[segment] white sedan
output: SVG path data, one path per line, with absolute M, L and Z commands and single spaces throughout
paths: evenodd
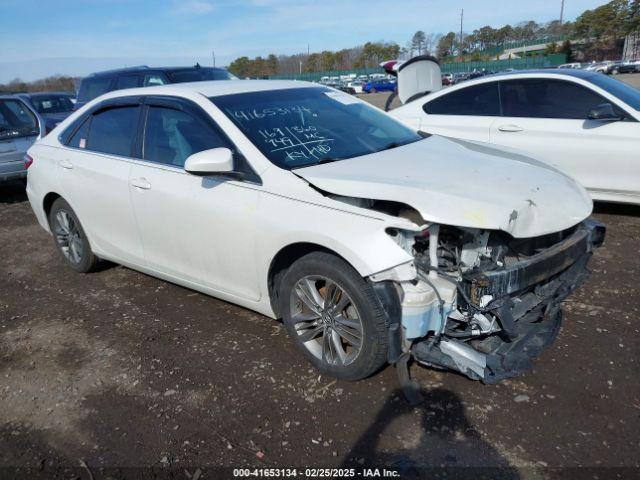
M 567 172 L 585 186 L 595 200 L 640 204 L 640 91 L 624 83 L 599 73 L 578 70 L 560 69 L 495 75 L 468 82 L 421 97 L 390 112 L 391 115 L 414 128 L 445 136 L 480 141 L 520 150 Z
M 588 219 L 593 205 L 584 189 L 563 173 L 535 161 L 486 146 L 418 133 L 356 98 L 333 89 L 302 82 L 258 81 L 216 81 L 117 91 L 95 99 L 59 125 L 54 131 L 28 151 L 28 197 L 41 226 L 51 233 L 64 261 L 77 272 L 89 272 L 104 258 L 282 320 L 297 347 L 320 371 L 346 380 L 367 377 L 387 362 L 403 365 L 410 354 L 423 363 L 459 371 L 475 379 L 491 382 L 520 374 L 556 335 L 561 320 L 560 303 L 583 279 L 592 249 L 603 241 L 605 228 Z

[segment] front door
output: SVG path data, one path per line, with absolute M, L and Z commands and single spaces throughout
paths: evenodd
M 207 116 L 185 106 L 186 101 L 149 99 L 146 114 L 142 160 L 133 165 L 130 174 L 130 190 L 147 266 L 159 272 L 226 293 L 253 300 L 260 299 L 255 263 L 250 261 L 255 251 L 255 223 L 251 218 L 256 214 L 259 192 L 223 176 L 200 177 L 187 173 L 184 169 L 185 160 L 194 153 L 218 147 L 233 147 Z

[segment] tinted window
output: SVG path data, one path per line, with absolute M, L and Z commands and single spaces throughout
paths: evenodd
M 423 108 L 426 113 L 438 115 L 465 115 L 488 116 L 496 116 L 500 115 L 500 106 L 498 90 L 498 82 L 491 82 L 478 85 L 466 87 L 441 96 L 425 104 Z
M 87 141 L 89 129 L 91 121 L 91 116 L 84 121 L 84 122 L 80 128 L 75 132 L 67 144 L 69 146 L 83 149 L 87 147 Z
M 585 79 L 603 89 L 618 98 L 622 101 L 636 110 L 640 110 L 640 90 L 618 80 L 602 74 L 595 74 Z
M 421 140 L 421 136 L 384 113 L 345 93 L 333 91 L 323 87 L 312 87 L 243 93 L 210 98 L 238 127 L 267 158 L 278 166 L 288 169 L 312 165 L 325 161 L 335 161 L 369 154 Z
M 121 89 L 134 88 L 139 86 L 139 81 L 140 77 L 137 75 L 127 75 L 123 76 L 119 76 L 117 84 L 117 89 Z
M 179 69 L 168 71 L 167 72 L 173 83 L 180 83 L 201 81 L 214 80 L 225 80 L 234 79 L 235 77 L 225 70 L 208 67 L 193 67 L 195 68 L 183 69 Z
M 37 120 L 33 114 L 25 105 L 21 100 L 0 100 L 0 139 L 16 137 L 38 135 L 39 132 Z
M 574 83 L 560 80 L 538 79 L 527 79 L 523 80 L 501 81 L 501 99 L 503 116 L 512 117 L 522 117 L 568 119 L 586 119 L 589 111 L 599 104 L 605 103 L 606 99 L 586 88 Z
M 99 112 L 92 117 L 87 144 L 87 149 L 94 151 L 129 157 L 132 156 L 133 143 L 137 127 L 139 111 L 139 107 L 118 107 Z
M 74 106 L 69 97 L 67 96 L 58 95 L 44 96 L 39 95 L 31 98 L 32 103 L 37 112 L 44 114 L 54 113 L 69 112 L 73 111 Z
M 149 107 L 146 124 L 143 154 L 145 160 L 182 167 L 189 156 L 195 153 L 213 148 L 229 146 L 217 130 L 200 119 L 182 111 L 159 107 Z
M 78 102 L 87 102 L 109 91 L 109 87 L 111 82 L 111 77 L 106 77 L 94 77 L 86 78 L 82 80 L 78 94 Z

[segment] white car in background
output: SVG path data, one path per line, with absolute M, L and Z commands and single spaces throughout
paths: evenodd
M 640 91 L 617 80 L 598 73 L 567 69 L 554 69 L 493 75 L 435 92 L 407 103 L 389 113 L 413 128 L 444 136 L 489 143 L 525 152 L 568 173 L 584 185 L 595 200 L 640 204 Z
M 584 189 L 566 175 L 536 161 L 489 146 L 421 134 L 353 96 L 311 83 L 282 81 L 214 81 L 115 91 L 91 101 L 29 150 L 28 198 L 41 226 L 51 233 L 65 263 L 79 272 L 92 271 L 101 257 L 243 306 L 275 318 L 282 318 L 291 338 L 308 360 L 323 372 L 344 379 L 359 379 L 374 373 L 387 361 L 402 366 L 410 354 L 424 363 L 458 371 L 489 383 L 520 374 L 555 337 L 561 322 L 560 302 L 586 278 L 586 265 L 594 248 L 603 242 L 604 227 L 588 219 L 593 205 Z

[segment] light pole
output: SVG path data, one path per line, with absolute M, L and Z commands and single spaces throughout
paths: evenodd
M 562 26 L 563 22 L 564 10 L 565 0 L 561 0 L 561 4 L 560 17 L 559 22 L 560 20 L 560 26 Z
M 213 67 L 217 66 L 216 65 L 215 58 L 215 53 L 212 49 L 212 57 Z

